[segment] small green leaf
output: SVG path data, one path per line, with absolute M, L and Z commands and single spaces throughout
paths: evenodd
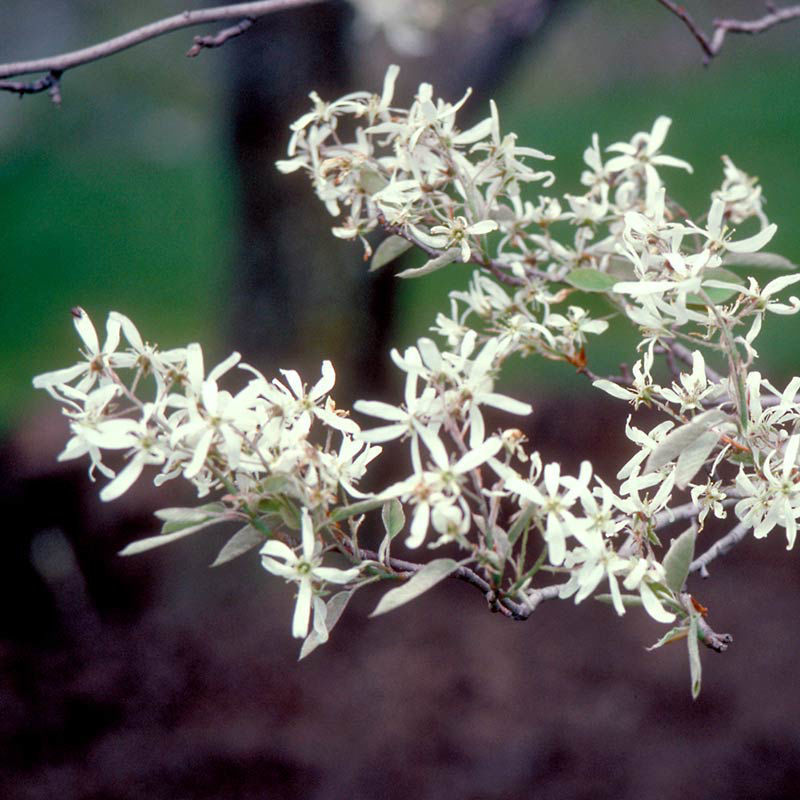
M 738 285 L 743 285 L 743 280 L 739 275 L 721 267 L 705 269 L 702 276 L 703 280 L 715 280 Z M 735 289 L 719 287 L 704 287 L 704 290 L 713 304 L 720 304 L 738 293 Z M 687 297 L 687 303 L 694 305 L 705 306 L 706 302 L 703 298 L 698 295 L 690 293 Z
M 567 275 L 564 280 L 573 287 L 586 292 L 597 292 L 604 293 L 609 292 L 614 285 L 618 282 L 618 279 L 607 274 L 591 268 L 575 268 Z
M 793 271 L 800 269 L 800 266 L 796 265 L 788 259 L 783 256 L 773 253 L 764 252 L 746 253 L 733 253 L 729 252 L 725 254 L 724 263 L 727 266 L 743 266 L 760 267 L 772 269 L 782 269 Z
M 513 546 L 526 527 L 529 523 L 536 509 L 535 505 L 531 503 L 521 512 L 509 530 L 508 535 L 509 546 Z
M 401 503 L 395 497 L 393 499 L 384 504 L 381 513 L 382 520 L 386 533 L 390 540 L 394 538 L 403 528 L 405 524 L 405 515 Z
M 215 567 L 230 561 L 239 556 L 260 545 L 265 541 L 267 537 L 255 528 L 248 524 L 242 528 L 229 539 L 210 566 Z
M 216 502 L 196 507 L 174 507 L 161 509 L 155 512 L 155 516 L 164 521 L 161 532 L 165 534 L 173 533 L 200 523 L 217 516 L 226 510 L 222 503 Z
M 702 467 L 716 446 L 721 434 L 711 430 L 707 430 L 696 437 L 681 453 L 678 457 L 676 466 L 675 485 L 680 489 L 685 489 L 689 483 Z
M 340 618 L 350 599 L 355 592 L 355 588 L 348 590 L 339 592 L 334 595 L 328 600 L 326 605 L 327 609 L 325 624 L 328 634 L 332 631 L 334 627 Z M 298 660 L 302 660 L 317 648 L 323 642 L 319 635 L 313 628 L 311 632 L 307 637 L 302 646 Z
M 416 572 L 402 585 L 389 591 L 383 596 L 370 616 L 374 617 L 388 612 L 414 599 L 430 589 L 448 576 L 458 567 L 458 563 L 451 559 L 437 559 L 426 564 Z
M 401 272 L 397 273 L 397 277 L 404 278 L 412 278 L 417 277 L 434 272 L 447 266 L 460 258 L 460 248 L 450 248 L 439 255 L 429 260 L 422 267 L 406 269 Z
M 699 436 L 729 417 L 720 409 L 712 409 L 698 415 L 689 423 L 671 431 L 650 455 L 645 466 L 644 473 L 654 471 L 681 456 L 684 451 L 692 445 Z
M 206 528 L 226 521 L 225 516 L 219 516 L 191 526 L 186 526 L 175 532 L 163 535 L 154 536 L 132 542 L 119 552 L 119 555 L 124 556 L 134 555 L 178 540 Z
M 687 640 L 690 668 L 691 690 L 693 700 L 699 696 L 701 688 L 701 679 L 702 671 L 699 652 L 697 614 L 692 612 L 690 616 L 690 622 Z
M 388 180 L 383 175 L 372 169 L 364 168 L 360 170 L 359 181 L 360 185 L 366 193 L 371 195 L 382 190 L 388 184 Z
M 350 505 L 337 508 L 329 514 L 328 521 L 335 522 L 340 521 L 347 518 L 365 513 L 382 505 L 385 501 L 376 498 L 358 502 Z
M 413 244 L 407 240 L 397 235 L 392 235 L 382 241 L 375 250 L 371 260 L 369 271 L 374 272 L 397 258 L 411 248 Z
M 695 545 L 697 532 L 696 527 L 693 525 L 673 540 L 663 560 L 667 586 L 676 594 L 681 592 L 689 573 L 689 569 L 694 556 Z
M 633 607 L 642 605 L 642 600 L 640 595 L 621 594 L 621 600 L 624 606 Z M 594 595 L 594 599 L 603 603 L 613 605 L 613 595 L 607 593 Z
M 677 626 L 671 629 L 665 634 L 652 646 L 645 648 L 648 651 L 652 651 L 663 646 L 671 642 L 676 641 L 687 636 L 688 628 L 684 625 L 680 626 Z

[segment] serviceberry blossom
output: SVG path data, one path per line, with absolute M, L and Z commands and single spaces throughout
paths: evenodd
M 713 632 L 693 595 L 693 575 L 750 528 L 758 539 L 781 527 L 792 548 L 800 515 L 800 376 L 779 390 L 758 370 L 756 342 L 768 314 L 789 315 L 800 312 L 800 300 L 781 294 L 800 279 L 790 261 L 762 250 L 775 236 L 759 183 L 723 156 L 724 177 L 706 207 L 688 213 L 667 191 L 669 169 L 693 170 L 687 162 L 664 151 L 671 120 L 660 116 L 649 130 L 603 148 L 597 133 L 583 154 L 582 193 L 528 196 L 553 185 L 554 172 L 538 169 L 550 156 L 501 128 L 498 108 L 465 130 L 457 118 L 471 91 L 454 103 L 436 96 L 432 84 L 422 82 L 408 107 L 395 98 L 398 67 L 390 66 L 379 94 L 360 90 L 330 101 L 311 93 L 311 108 L 292 125 L 282 173 L 304 173 L 335 221 L 334 236 L 361 243 L 376 270 L 416 247 L 427 263 L 398 271 L 403 279 L 420 279 L 437 269 L 472 270 L 466 289 L 451 292 L 448 309 L 437 314 L 428 335 L 390 357 L 406 381 L 398 402 L 359 399 L 353 411 L 379 421 L 367 430 L 333 401 L 335 366 L 324 360 L 319 378 L 308 384 L 291 368 L 270 379 L 235 353 L 207 371 L 199 343 L 163 351 L 143 339 L 129 318 L 111 311 L 103 346 L 86 311 L 72 311 L 83 354 L 78 364 L 35 377 L 33 382 L 62 404 L 71 434 L 60 460 L 89 456 L 90 470 L 108 477 L 101 499 L 116 499 L 149 472 L 157 485 L 182 477 L 209 501 L 190 509 L 161 509 L 162 532 L 128 545 L 125 554 L 159 546 L 225 521 L 243 526 L 221 550 L 215 565 L 259 546 L 264 568 L 297 587 L 292 634 L 304 640 L 302 656 L 324 642 L 353 592 L 373 583 L 392 586 L 375 608 L 378 615 L 417 596 L 450 574 L 480 589 L 492 611 L 525 620 L 545 598 L 584 600 L 601 590 L 618 615 L 639 604 L 654 621 L 674 626 L 657 644 L 687 636 L 693 673 L 698 676 L 696 637 L 713 649 L 724 650 L 731 637 Z M 515 355 L 563 362 L 605 395 L 657 415 L 644 426 L 631 414 L 620 432 L 629 450 L 613 481 L 603 479 L 585 458 L 575 476 L 534 447 L 519 428 L 493 429 L 494 411 L 523 421 L 536 405 L 535 368 L 525 397 L 511 397 L 500 384 L 503 364 Z M 620 375 L 597 375 L 594 357 L 612 318 L 629 322 L 639 338 L 636 350 L 621 356 Z M 710 514 L 723 525 L 732 506 L 736 526 L 698 560 L 694 548 Z M 392 452 L 396 472 L 386 487 L 365 480 L 383 445 Z M 417 558 L 442 547 L 448 555 L 421 563 L 392 557 L 393 540 L 400 538 Z M 764 285 L 736 270 L 753 265 L 788 270 Z M 689 527 L 669 543 L 670 526 L 688 520 Z M 602 299 L 603 313 L 589 311 L 588 295 Z M 394 14 L 383 9 L 373 17 L 378 27 Z M 246 378 L 236 391 L 228 388 L 233 373 Z M 383 536 L 376 551 L 364 546 Z

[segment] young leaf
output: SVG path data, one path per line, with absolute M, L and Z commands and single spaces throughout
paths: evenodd
M 535 510 L 534 504 L 528 504 L 517 518 L 511 527 L 508 532 L 508 541 L 510 546 L 513 546 L 525 528 L 530 522 Z
M 671 629 L 665 634 L 652 646 L 645 648 L 648 651 L 652 651 L 663 646 L 671 642 L 676 641 L 687 636 L 688 628 L 684 625 L 680 626 L 677 626 Z
M 342 614 L 350 599 L 356 590 L 354 589 L 338 592 L 329 599 L 326 605 L 327 609 L 325 620 L 325 625 L 329 635 L 332 631 Z M 298 660 L 302 660 L 317 648 L 323 642 L 317 632 L 313 628 L 311 632 L 307 637 L 302 646 Z
M 701 468 L 713 450 L 719 440 L 720 434 L 712 430 L 707 430 L 699 435 L 682 451 L 677 460 L 675 484 L 679 489 L 685 489 L 689 483 Z
M 621 594 L 621 600 L 624 606 L 633 607 L 642 605 L 642 600 L 640 595 Z M 606 593 L 594 595 L 594 599 L 606 604 L 613 605 L 613 595 Z
M 375 271 L 394 260 L 407 251 L 413 246 L 411 242 L 399 236 L 392 235 L 382 241 L 376 249 L 373 255 L 369 269 L 370 272 Z
M 210 566 L 215 567 L 227 562 L 247 552 L 257 546 L 261 545 L 266 539 L 263 533 L 248 524 L 242 528 L 229 539 Z
M 450 248 L 434 258 L 432 258 L 421 267 L 407 269 L 397 273 L 397 277 L 404 278 L 409 278 L 418 277 L 441 269 L 457 260 L 460 256 L 460 248 Z
M 689 656 L 692 698 L 696 699 L 699 695 L 701 687 L 701 665 L 699 652 L 698 635 L 697 614 L 691 612 L 689 629 L 687 637 L 688 652 Z
M 720 286 L 704 286 L 707 280 L 717 281 L 732 285 L 732 287 L 744 285 L 741 276 L 720 267 L 705 269 L 703 275 L 703 281 L 704 289 L 710 300 L 716 304 L 722 303 L 731 297 L 737 294 L 737 289 Z M 706 301 L 700 296 L 696 294 L 690 293 L 687 297 L 687 303 L 704 306 Z
M 329 515 L 329 521 L 336 522 L 350 517 L 359 515 L 383 505 L 384 501 L 379 499 L 370 499 L 346 506 L 343 506 L 336 509 Z
M 386 533 L 390 540 L 392 539 L 401 531 L 405 524 L 405 515 L 401 504 L 395 497 L 384 504 L 381 513 L 382 520 Z
M 162 534 L 169 534 L 197 524 L 216 516 L 225 511 L 225 506 L 221 503 L 215 502 L 196 507 L 174 507 L 161 509 L 155 512 L 155 516 L 165 522 L 162 528 Z
M 132 542 L 118 553 L 122 556 L 128 556 L 137 554 L 175 541 L 197 532 L 203 529 L 226 521 L 225 516 L 218 516 L 195 525 L 185 526 L 173 533 L 154 536 Z
M 693 559 L 697 532 L 696 527 L 693 525 L 673 540 L 670 547 L 663 560 L 667 586 L 676 594 L 682 591 L 683 586 L 688 576 L 690 565 Z
M 712 409 L 698 415 L 689 423 L 670 432 L 650 455 L 645 467 L 644 473 L 656 470 L 680 456 L 686 449 L 690 447 L 700 435 L 708 431 L 710 427 L 728 418 L 726 414 L 718 409 Z
M 618 282 L 618 278 L 613 277 L 607 274 L 591 268 L 575 268 L 564 278 L 565 282 L 582 291 L 589 292 L 608 292 Z
M 426 564 L 402 585 L 389 591 L 383 596 L 370 616 L 374 617 L 388 612 L 410 601 L 430 589 L 453 572 L 459 566 L 453 559 L 436 559 Z
M 788 259 L 783 256 L 773 253 L 764 252 L 746 253 L 735 253 L 729 252 L 725 254 L 724 260 L 725 266 L 749 266 L 794 271 L 800 268 Z

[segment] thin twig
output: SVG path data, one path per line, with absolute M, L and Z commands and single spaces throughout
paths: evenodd
M 717 54 L 712 48 L 711 44 L 703 30 L 696 24 L 689 13 L 683 5 L 679 5 L 669 0 L 658 0 L 661 4 L 683 21 L 683 22 L 701 47 L 705 55 L 706 64 Z
M 700 640 L 705 646 L 714 651 L 719 653 L 724 652 L 733 641 L 732 635 L 727 633 L 717 633 L 711 628 L 704 615 L 705 611 L 694 602 L 691 594 L 684 592 L 680 596 L 681 602 L 689 614 L 696 614 L 697 624 Z
M 234 19 L 243 20 L 253 20 L 277 11 L 319 3 L 326 0 L 261 0 L 261 2 L 240 3 L 210 8 L 188 11 L 156 21 L 95 45 L 75 51 L 39 59 L 0 64 L 0 79 L 36 73 L 60 74 L 78 66 L 102 59 L 168 33 L 194 26 Z M 236 27 L 223 31 L 215 37 L 201 37 L 209 40 L 220 39 L 218 45 L 249 28 L 241 22 Z M 17 93 L 33 93 L 32 89 L 22 89 L 15 83 L 0 82 L 0 89 Z M 217 46 L 217 44 L 204 44 L 199 47 Z M 35 91 L 44 91 L 48 86 Z
M 195 36 L 193 45 L 186 53 L 186 57 L 195 57 L 204 49 L 208 49 L 215 48 L 220 46 L 230 39 L 240 35 L 250 28 L 254 23 L 254 18 L 245 18 L 236 25 L 224 29 L 214 36 L 209 35 L 205 36 Z
M 697 41 L 704 53 L 704 62 L 706 66 L 720 51 L 728 33 L 737 33 L 753 35 L 763 32 L 777 25 L 800 17 L 800 4 L 779 8 L 773 3 L 767 3 L 768 13 L 759 18 L 752 20 L 741 20 L 730 18 L 717 18 L 712 21 L 713 33 L 710 38 L 695 22 L 685 7 L 669 0 L 656 0 L 681 20 Z
M 502 614 L 507 617 L 519 621 L 526 620 L 538 606 L 541 602 L 558 597 L 559 585 L 550 586 L 528 592 L 526 596 L 526 601 L 522 603 L 515 602 L 493 590 L 489 583 L 468 567 L 459 566 L 449 576 L 465 582 L 477 588 L 484 596 L 491 611 Z M 391 557 L 382 561 L 376 552 L 359 548 L 357 554 L 359 558 L 384 564 L 400 575 L 417 573 L 424 565 Z M 348 546 L 343 540 L 341 543 Z
M 721 538 L 704 553 L 693 561 L 690 566 L 690 572 L 700 571 L 701 577 L 706 578 L 709 576 L 707 565 L 718 556 L 724 555 L 734 548 L 745 536 L 752 526 L 748 523 L 740 522 L 727 534 Z

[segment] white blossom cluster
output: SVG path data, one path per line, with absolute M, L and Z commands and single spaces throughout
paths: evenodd
M 791 270 L 793 264 L 762 250 L 776 232 L 765 216 L 761 187 L 725 157 L 722 187 L 712 193 L 707 213 L 695 220 L 666 194 L 661 171 L 692 166 L 662 151 L 671 120 L 661 116 L 649 131 L 601 150 L 597 134 L 584 154 L 583 194 L 524 199 L 525 184 L 552 185 L 554 175 L 529 165 L 550 157 L 502 132 L 494 103 L 489 117 L 462 132 L 455 119 L 469 92 L 456 104 L 434 99 L 432 86 L 422 83 L 409 109 L 393 104 L 397 67 L 388 69 L 380 96 L 360 91 L 329 103 L 312 93 L 313 108 L 293 125 L 284 172 L 304 170 L 331 214 L 342 218 L 334 235 L 361 240 L 377 269 L 415 246 L 429 256 L 426 265 L 398 273 L 414 278 L 451 264 L 477 266 L 467 290 L 452 292 L 449 313 L 439 313 L 432 328 L 442 343 L 426 338 L 391 358 L 405 374 L 405 395 L 398 405 L 361 399 L 353 410 L 381 421 L 364 431 L 329 398 L 335 375 L 329 361 L 310 390 L 292 370 L 271 381 L 244 364 L 250 380 L 234 395 L 217 384 L 239 361 L 236 353 L 206 375 L 199 345 L 164 352 L 144 343 L 130 320 L 112 312 L 103 349 L 86 314 L 76 309 L 75 324 L 86 348 L 84 362 L 34 380 L 64 404 L 73 434 L 61 458 L 89 455 L 92 467 L 113 478 L 100 495 L 109 500 L 125 491 L 148 464 L 159 467 L 156 483 L 181 475 L 196 485 L 199 496 L 224 491 L 219 507 L 163 512 L 164 532 L 137 547 L 155 546 L 220 519 L 241 518 L 248 526 L 223 548 L 222 561 L 260 543 L 264 568 L 298 585 L 293 635 L 306 638 L 303 655 L 325 640 L 355 588 L 380 579 L 405 579 L 379 603 L 378 614 L 418 595 L 452 573 L 480 587 L 497 611 L 524 618 L 545 597 L 585 599 L 603 585 L 617 614 L 639 603 L 654 620 L 676 625 L 659 643 L 687 635 L 695 686 L 700 687 L 696 639 L 722 650 L 725 639 L 712 632 L 685 586 L 690 571 L 704 570 L 713 554 L 695 559 L 695 541 L 709 515 L 725 520 L 729 509 L 758 538 L 781 526 L 791 549 L 800 512 L 800 377 L 779 391 L 755 369 L 757 339 L 766 313 L 795 314 L 800 300 L 777 298 L 800 274 L 781 275 L 764 286 L 734 270 L 749 265 Z M 516 353 L 565 361 L 589 377 L 594 387 L 632 405 L 659 409 L 663 419 L 651 430 L 625 425 L 633 453 L 612 484 L 596 476 L 588 460 L 574 477 L 525 446 L 525 436 L 516 428 L 489 430 L 483 408 L 525 416 L 532 406 L 495 391 L 495 379 L 505 359 Z M 601 336 L 611 316 L 626 317 L 640 334 L 639 357 L 629 373 L 601 378 L 591 371 L 586 349 L 588 335 Z M 409 445 L 409 474 L 380 492 L 365 492 L 357 487 L 382 445 L 395 440 Z M 391 541 L 407 526 L 407 548 L 447 548 L 462 555 L 410 566 L 391 557 Z M 380 506 L 385 535 L 377 551 L 364 550 L 358 538 L 363 513 Z M 127 465 L 115 475 L 102 458 L 105 449 L 127 449 Z M 594 319 L 582 304 L 587 292 L 602 296 L 609 313 Z M 690 526 L 666 548 L 658 532 L 683 520 Z M 345 569 L 321 565 L 329 549 L 349 559 Z M 387 235 L 374 252 L 366 237 L 380 229 Z M 146 379 L 154 394 L 146 403 L 136 395 Z M 324 601 L 333 583 L 344 589 Z M 748 236 L 733 227 L 752 226 Z M 121 332 L 129 346 L 119 351 Z

